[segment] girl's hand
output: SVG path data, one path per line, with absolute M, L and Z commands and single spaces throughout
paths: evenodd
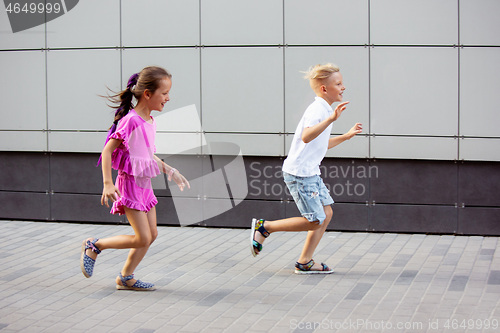
M 170 181 L 173 179 L 176 183 L 181 191 L 183 191 L 186 185 L 190 190 L 190 185 L 188 181 L 180 172 L 175 169 L 173 169 L 174 171 L 173 173 L 169 173 L 168 178 L 169 182 Z
M 333 113 L 330 117 L 332 122 L 337 120 L 345 109 L 346 109 L 346 105 L 349 104 L 349 101 L 348 101 L 338 104 Z
M 101 199 L 101 205 L 105 205 L 109 208 L 108 200 L 109 198 L 113 202 L 117 201 L 120 196 L 121 198 L 121 195 L 119 191 L 114 185 L 115 184 L 109 183 L 111 184 L 105 184 L 103 188 L 103 191 Z

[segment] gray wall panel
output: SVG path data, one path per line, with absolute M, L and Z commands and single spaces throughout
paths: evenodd
M 279 44 L 283 43 L 283 4 L 282 0 L 263 0 L 245 1 L 223 0 L 213 0 L 209 1 L 201 1 L 201 16 L 200 20 L 201 28 L 201 45 L 232 45 Z
M 467 206 L 500 206 L 500 163 L 468 162 L 460 163 L 459 184 L 459 204 Z
M 288 0 L 284 1 L 285 37 L 285 44 L 311 45 L 330 45 L 335 44 L 339 45 L 354 44 L 363 45 L 369 42 L 368 37 L 369 29 L 368 25 L 369 3 L 364 0 L 352 0 L 348 1 L 336 0 L 311 0 L 307 1 L 297 0 Z M 332 20 L 332 14 L 336 16 Z
M 106 88 L 119 92 L 121 84 L 119 78 L 121 67 L 120 61 L 121 51 L 113 49 L 85 49 L 83 50 L 52 50 L 47 53 L 47 81 L 48 121 L 49 129 L 75 132 L 79 130 L 90 131 L 105 131 L 112 124 L 113 118 L 112 108 L 108 108 L 106 99 L 98 95 L 105 95 L 110 91 Z M 78 78 L 73 80 L 69 83 L 67 78 Z M 76 145 L 78 139 L 73 139 Z
M 215 217 L 206 220 L 200 225 L 215 227 L 227 227 L 250 228 L 252 218 L 271 220 L 281 219 L 285 217 L 285 203 L 278 201 L 246 200 L 245 200 L 234 208 Z M 206 200 L 206 205 L 214 205 L 214 200 Z
M 429 0 L 411 1 L 389 0 L 379 0 L 375 1 L 370 1 L 370 22 L 371 42 L 377 44 L 399 44 L 430 45 L 449 44 L 453 45 L 458 43 L 458 10 L 457 1 L 453 0 L 445 0 L 437 1 Z
M 157 195 L 158 201 L 158 205 L 156 206 L 157 218 L 157 225 L 167 225 L 176 226 L 180 225 L 176 210 L 173 201 L 172 197 L 160 197 Z M 155 194 L 158 194 L 156 192 L 155 190 Z
M 460 43 L 467 45 L 500 45 L 500 35 L 497 33 L 500 29 L 500 22 L 498 19 L 498 14 L 500 10 L 500 2 L 496 0 L 483 0 L 479 1 L 475 0 L 459 0 L 460 12 Z
M 199 6 L 201 1 L 197 0 L 144 0 L 140 1 L 128 0 L 121 0 L 121 10 L 123 22 L 122 31 L 123 45 L 128 46 L 151 46 L 174 45 L 195 45 L 199 44 L 199 33 L 200 25 Z M 144 33 L 144 29 L 138 29 L 137 24 L 130 24 L 133 22 L 144 22 L 148 22 L 147 30 L 155 33 Z M 154 11 L 150 9 L 154 7 Z
M 201 57 L 202 65 L 201 70 L 202 82 L 202 126 L 205 131 L 214 132 L 251 132 L 264 133 L 269 132 L 277 134 L 284 131 L 283 116 L 284 109 L 283 104 L 283 50 L 278 47 L 256 47 L 234 48 L 208 48 L 202 49 Z
M 101 195 L 73 194 L 60 194 L 56 193 L 51 196 L 51 203 L 50 207 L 51 213 L 51 220 L 58 221 L 72 221 L 93 223 L 96 222 L 120 222 L 125 223 L 125 216 L 113 215 L 110 214 L 110 208 L 100 205 Z
M 0 89 L 2 100 L 2 108 L 0 126 L 0 130 L 42 130 L 47 129 L 46 65 L 45 52 L 35 51 L 22 51 L 0 52 L 0 72 L 3 78 L 0 82 Z M 2 40 L 5 38 L 3 33 Z M 2 44 L 0 41 L 0 49 Z
M 410 161 L 404 161 L 378 160 L 371 165 L 377 168 L 378 175 L 370 179 L 371 201 L 378 203 L 433 204 L 441 204 L 454 205 L 457 201 L 457 177 L 458 169 L 456 164 L 448 162 Z
M 333 63 L 339 66 L 345 88 L 342 101 L 349 101 L 350 103 L 339 119 L 332 124 L 332 133 L 341 134 L 346 132 L 356 123 L 362 123 L 366 133 L 369 129 L 369 113 L 370 109 L 369 96 L 369 83 L 370 49 L 363 47 L 341 47 L 337 46 L 325 47 L 285 47 L 285 128 L 287 133 L 294 133 L 296 128 L 306 109 L 314 100 L 315 95 L 310 86 L 309 81 L 303 78 L 305 72 L 312 66 L 319 63 Z M 334 103 L 334 107 L 339 103 Z
M 59 18 L 46 23 L 47 29 L 47 46 L 51 48 L 62 47 L 74 48 L 81 47 L 115 47 L 120 45 L 120 1 L 110 1 L 104 2 L 97 0 L 86 0 L 83 6 L 81 2 L 74 8 Z
M 0 215 L 0 219 L 12 219 L 35 220 L 49 220 L 51 214 L 50 195 L 47 193 L 19 192 L 8 192 L 0 191 L 0 200 L 1 204 Z
M 55 192 L 91 194 L 102 194 L 103 187 L 101 165 L 97 166 L 98 158 L 98 154 L 96 160 L 96 154 L 57 154 L 51 153 L 50 158 L 50 171 L 51 189 Z M 117 172 L 113 172 L 115 178 Z
M 293 200 L 283 180 L 281 168 L 283 163 L 283 159 L 272 158 L 268 157 L 245 157 L 245 161 L 248 183 L 248 194 L 247 199 L 270 200 Z
M 19 191 L 42 192 L 49 191 L 49 157 L 47 153 L 30 153 L 8 152 L 0 152 L 0 191 Z
M 378 177 L 378 172 L 377 167 L 365 160 L 355 159 L 325 159 L 320 168 L 322 177 L 325 184 L 330 190 L 330 194 L 335 202 L 365 203 L 369 200 L 370 190 L 370 179 Z
M 337 202 L 331 206 L 333 210 L 333 217 L 327 228 L 330 231 L 368 231 L 370 228 L 370 222 L 369 218 L 370 214 L 370 207 L 364 204 L 339 203 Z M 278 217 L 280 218 L 300 217 L 301 215 L 294 202 L 288 200 L 285 204 L 286 209 L 286 213 L 285 217 Z
M 371 91 L 371 131 L 376 134 L 391 135 L 451 136 L 457 135 L 458 131 L 457 111 L 458 107 L 458 50 L 451 48 L 430 48 L 388 47 L 371 49 L 370 87 Z
M 335 203 L 332 207 L 333 209 L 333 215 L 332 220 L 328 226 L 327 230 L 338 231 L 370 231 L 370 207 L 365 204 L 336 203 Z
M 498 60 L 500 57 L 500 48 L 471 48 L 460 49 L 460 87 L 463 93 L 460 94 L 460 134 L 464 136 L 489 137 L 500 137 L 498 106 L 500 99 L 498 93 L 498 79 L 500 75 L 500 65 Z M 484 159 L 488 159 L 488 152 L 484 152 Z
M 459 223 L 457 232 L 458 234 L 473 235 L 500 235 L 500 208 L 489 208 L 471 207 L 467 207 L 458 210 Z
M 423 233 L 455 233 L 457 230 L 457 208 L 444 206 L 428 206 L 396 205 L 376 204 L 372 209 L 372 214 L 370 224 L 370 230 L 380 232 L 403 232 L 414 233 L 418 232 Z

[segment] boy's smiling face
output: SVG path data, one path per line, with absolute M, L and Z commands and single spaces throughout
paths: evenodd
M 325 80 L 324 84 L 320 86 L 319 96 L 326 100 L 331 106 L 334 102 L 338 102 L 342 101 L 343 97 L 343 93 L 346 88 L 343 84 L 343 80 L 342 75 L 338 72 L 334 72 L 329 78 Z

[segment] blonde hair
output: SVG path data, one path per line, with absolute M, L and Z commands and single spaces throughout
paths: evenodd
M 305 79 L 314 80 L 323 80 L 329 78 L 332 74 L 340 71 L 339 67 L 336 65 L 329 63 L 325 64 L 320 64 L 310 67 L 308 71 L 303 73 L 305 73 L 304 77 Z

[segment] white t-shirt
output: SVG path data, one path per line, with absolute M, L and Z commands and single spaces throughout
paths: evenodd
M 282 170 L 290 174 L 301 177 L 308 177 L 316 175 L 320 175 L 320 164 L 327 153 L 332 124 L 329 125 L 318 137 L 306 144 L 302 140 L 302 133 L 305 128 L 313 126 L 324 120 L 334 112 L 332 108 L 322 97 L 315 97 L 315 100 L 306 110 L 296 129 L 288 156 L 285 160 L 283 164 Z

